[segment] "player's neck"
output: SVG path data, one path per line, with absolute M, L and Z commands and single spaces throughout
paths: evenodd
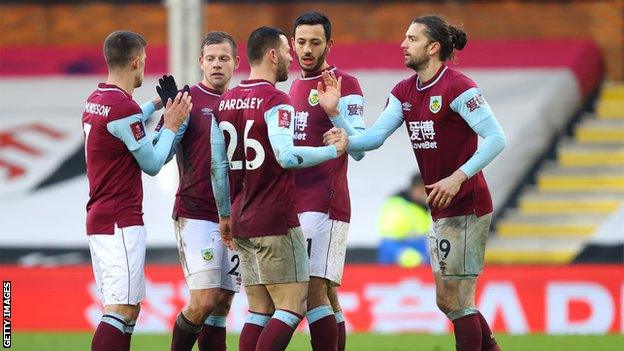
M 268 81 L 275 85 L 277 81 L 276 73 L 275 71 L 271 69 L 267 69 L 261 66 L 257 66 L 255 67 L 251 67 L 250 71 L 249 80 L 255 80 L 260 79 Z
M 442 62 L 438 61 L 431 60 L 429 65 L 428 65 L 421 71 L 417 71 L 420 82 L 426 82 L 433 78 L 438 71 L 442 65 Z
M 220 93 L 221 94 L 227 90 L 229 85 L 229 84 L 224 85 L 226 86 L 219 87 L 215 87 L 204 78 L 203 78 L 201 82 L 201 84 L 210 89 Z
M 132 95 L 134 91 L 135 87 L 134 76 L 127 74 L 123 74 L 116 72 L 109 72 L 109 74 L 106 83 L 110 85 L 115 85 L 125 91 L 127 94 Z

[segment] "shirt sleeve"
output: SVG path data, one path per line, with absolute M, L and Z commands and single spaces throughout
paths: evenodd
M 146 134 L 144 124 L 142 120 L 142 114 L 137 114 L 112 121 L 107 124 L 107 130 L 113 135 L 122 141 L 131 152 L 142 170 L 148 174 L 153 176 L 157 174 L 163 166 L 168 155 L 175 137 L 175 133 L 167 128 L 164 128 L 157 143 L 152 144 L 152 137 Z
M 142 113 L 142 118 L 143 122 L 147 122 L 155 111 L 155 107 L 152 101 L 149 101 L 140 106 Z
M 166 159 L 165 163 L 167 163 L 172 159 L 176 152 L 177 147 L 183 138 L 188 126 L 190 115 L 179 127 L 174 139 L 170 152 Z M 157 143 L 163 130 L 164 120 L 162 116 L 160 120 L 156 127 L 152 137 L 153 145 Z
M 464 164 L 459 169 L 469 177 L 479 172 L 493 160 L 506 146 L 506 138 L 503 131 L 495 117 L 493 112 L 478 88 L 472 87 L 463 92 L 455 99 L 450 104 L 451 109 L 459 114 L 466 122 L 478 135 L 484 139 L 473 156 Z
M 359 134 L 365 130 L 365 126 L 363 120 L 363 114 L 364 98 L 360 95 L 353 94 L 346 96 L 340 98 L 338 107 L 341 114 L 330 119 L 332 123 L 335 127 L 344 129 L 348 136 Z M 356 160 L 361 160 L 365 154 L 361 151 L 350 151 L 349 154 Z
M 367 151 L 379 148 L 390 135 L 404 122 L 401 103 L 393 94 L 389 94 L 388 103 L 384 110 L 374 124 L 368 129 L 357 135 L 349 136 L 349 140 L 348 151 Z
M 318 147 L 314 147 L 294 146 L 293 140 L 294 126 L 292 119 L 294 115 L 294 109 L 291 105 L 283 104 L 279 104 L 266 111 L 264 116 L 268 131 L 268 135 L 273 151 L 278 162 L 283 168 L 303 168 L 313 166 L 337 157 L 337 151 L 334 145 Z
M 216 122 L 216 118 L 212 117 L 212 123 L 210 139 L 211 147 L 211 181 L 217 208 L 220 216 L 229 216 L 231 212 L 231 207 L 229 190 L 228 171 L 228 162 L 224 137 Z

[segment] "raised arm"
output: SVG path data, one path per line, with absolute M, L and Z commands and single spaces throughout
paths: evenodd
M 189 96 L 185 93 L 184 95 L 180 94 L 173 102 L 169 102 L 165 114 L 165 124 L 159 139 L 155 144 L 152 144 L 152 138 L 145 133 L 145 126 L 142 119 L 142 113 L 138 113 L 124 118 L 109 122 L 107 126 L 108 131 L 122 141 L 131 152 L 142 170 L 148 174 L 153 176 L 157 174 L 163 166 L 172 146 L 177 130 L 188 114 L 192 105 Z
M 339 156 L 345 151 L 346 134 L 342 144 L 317 147 L 294 146 L 293 140 L 294 128 L 292 121 L 294 114 L 294 108 L 290 105 L 284 104 L 280 104 L 268 110 L 264 115 L 268 130 L 268 136 L 274 153 L 279 164 L 284 168 L 303 168 L 316 165 Z

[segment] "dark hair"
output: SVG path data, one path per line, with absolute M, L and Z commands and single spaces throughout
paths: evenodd
M 331 38 L 331 34 L 332 28 L 331 23 L 327 16 L 321 13 L 313 11 L 305 13 L 301 15 L 295 20 L 293 30 L 293 37 L 295 33 L 298 26 L 303 25 L 315 25 L 320 24 L 323 26 L 326 40 L 328 42 Z
M 280 48 L 281 42 L 280 36 L 285 34 L 282 30 L 272 27 L 262 26 L 253 31 L 250 35 L 247 42 L 247 53 L 249 64 L 256 64 L 262 61 L 262 59 L 267 50 Z
M 124 67 L 137 55 L 140 50 L 147 46 L 147 43 L 143 37 L 136 33 L 128 31 L 115 31 L 107 36 L 104 42 L 103 51 L 106 62 L 109 69 Z
M 237 56 L 237 46 L 235 41 L 232 36 L 225 32 L 221 31 L 212 31 L 207 33 L 202 41 L 201 48 L 203 54 L 203 46 L 224 43 L 228 43 L 231 47 L 234 58 Z
M 453 57 L 454 50 L 462 50 L 467 43 L 467 34 L 458 27 L 448 24 L 442 17 L 431 15 L 417 17 L 412 23 L 418 23 L 424 25 L 426 29 L 425 33 L 430 40 L 440 43 L 440 60 L 445 61 Z

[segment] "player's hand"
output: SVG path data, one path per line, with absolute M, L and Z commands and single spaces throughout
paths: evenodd
M 329 117 L 334 117 L 339 115 L 338 105 L 341 94 L 341 87 L 342 77 L 336 78 L 335 73 L 324 71 L 322 73 L 323 82 L 319 81 L 317 85 L 317 88 L 319 103 Z
M 332 145 L 336 143 L 340 138 L 340 129 L 336 127 L 333 127 L 328 131 L 323 134 L 323 141 L 325 145 Z
M 451 175 L 431 185 L 425 185 L 426 189 L 431 190 L 427 198 L 427 202 L 431 209 L 436 208 L 443 209 L 450 205 L 452 200 L 459 190 L 462 184 L 468 177 L 461 170 L 457 170 Z
M 164 123 L 165 127 L 177 133 L 179 127 L 185 120 L 189 114 L 192 108 L 191 96 L 185 91 L 183 92 L 177 93 L 176 97 L 172 100 L 168 100 L 165 110 L 164 117 Z
M 233 242 L 231 230 L 230 225 L 230 217 L 220 217 L 219 220 L 219 228 L 221 236 L 222 242 L 225 246 L 232 250 L 236 250 Z
M 348 145 L 348 138 L 345 130 L 341 128 L 342 129 L 338 129 L 338 132 L 334 134 L 335 140 L 336 141 L 332 144 L 336 147 L 337 153 L 337 157 L 338 157 L 345 153 Z

